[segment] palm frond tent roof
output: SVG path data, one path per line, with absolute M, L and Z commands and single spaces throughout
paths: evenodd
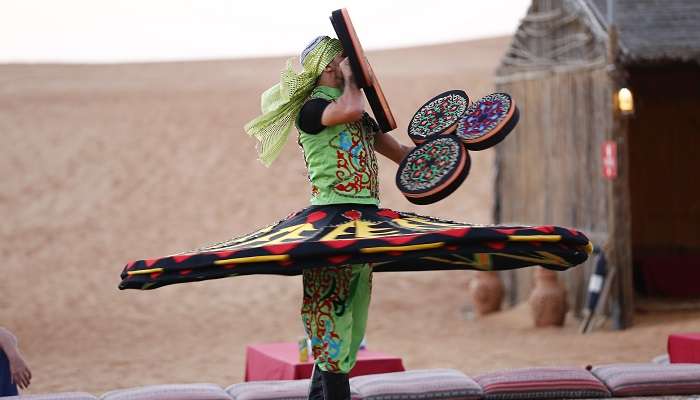
M 613 17 L 619 33 L 620 61 L 624 64 L 657 63 L 672 61 L 694 61 L 700 63 L 700 1 L 694 0 L 613 0 Z M 599 23 L 607 29 L 609 25 L 607 15 L 607 0 L 585 0 L 597 18 Z
M 527 15 L 523 17 L 499 68 L 499 75 L 507 75 L 515 71 L 540 70 L 606 64 L 610 24 L 608 14 L 608 0 L 533 0 Z M 662 64 L 672 62 L 700 62 L 700 0 L 612 0 L 613 20 L 618 32 L 618 52 L 616 62 L 626 65 L 651 64 Z

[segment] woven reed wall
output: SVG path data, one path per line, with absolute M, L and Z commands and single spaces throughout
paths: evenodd
M 571 71 L 542 73 L 529 79 L 505 80 L 498 84 L 498 89 L 510 93 L 520 108 L 520 123 L 507 139 L 496 147 L 497 169 L 495 219 L 498 223 L 551 224 L 573 227 L 593 234 L 593 239 L 604 237 L 608 230 L 609 182 L 602 177 L 601 144 L 609 137 L 612 123 L 610 79 L 604 65 Z M 582 308 L 592 261 L 582 268 L 575 268 L 560 275 L 569 290 L 569 305 L 578 312 Z M 518 302 L 526 299 L 532 288 L 532 270 L 526 269 L 504 273 L 504 279 L 510 288 L 511 302 Z

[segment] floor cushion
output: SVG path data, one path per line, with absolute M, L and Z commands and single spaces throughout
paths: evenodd
M 234 384 L 226 388 L 226 392 L 230 395 L 233 400 L 306 400 L 308 395 L 310 382 L 309 378 L 299 380 L 254 381 Z
M 227 393 L 220 387 L 214 384 L 202 383 L 196 384 L 173 384 L 155 385 L 124 389 L 116 390 L 105 393 L 100 398 L 100 400 L 231 400 Z
M 90 393 L 82 392 L 65 392 L 61 393 L 32 394 L 26 394 L 19 396 L 10 396 L 1 398 L 4 400 L 72 400 L 97 400 L 97 398 Z
M 540 367 L 509 370 L 485 374 L 475 377 L 476 382 L 480 384 L 484 391 L 485 399 L 496 399 L 570 398 L 593 398 L 610 397 L 610 393 L 604 384 L 597 379 L 588 371 L 582 368 L 570 367 Z
M 631 364 L 612 364 L 597 366 L 592 369 L 593 374 L 606 384 L 614 396 L 676 395 L 700 394 L 700 364 L 668 364 L 642 363 L 635 363 Z
M 459 371 L 451 369 L 424 369 L 390 373 L 367 375 L 355 377 L 350 380 L 351 388 L 358 393 L 363 400 L 400 400 L 404 399 L 419 400 L 433 399 L 450 400 L 457 400 L 478 399 L 482 398 L 482 390 L 476 382 Z

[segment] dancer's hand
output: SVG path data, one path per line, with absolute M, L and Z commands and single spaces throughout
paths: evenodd
M 344 79 L 352 79 L 352 82 L 356 83 L 348 57 L 346 57 L 341 61 L 340 66 L 341 72 L 343 75 Z M 365 57 L 360 63 L 364 62 L 364 68 L 366 68 L 368 72 L 368 80 L 367 84 L 371 85 L 374 79 L 374 73 L 369 63 Z
M 344 87 L 343 94 L 335 101 L 331 102 L 325 109 L 321 117 L 321 123 L 325 126 L 333 126 L 342 123 L 354 122 L 360 119 L 364 113 L 364 97 L 354 80 L 347 57 L 340 62 L 339 67 L 344 80 Z
M 352 69 L 350 65 L 349 58 L 345 57 L 341 62 L 339 65 L 342 75 L 343 73 L 343 77 L 346 81 L 348 80 L 354 83 L 355 83 L 353 76 Z

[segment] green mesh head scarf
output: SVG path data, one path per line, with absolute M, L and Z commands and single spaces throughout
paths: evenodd
M 287 140 L 289 133 L 293 126 L 296 116 L 313 90 L 324 69 L 336 56 L 342 52 L 342 46 L 339 40 L 325 36 L 320 36 L 310 43 L 302 53 L 299 60 L 303 66 L 302 72 L 296 73 L 292 66 L 292 59 L 287 60 L 286 68 L 281 72 L 280 82 L 264 92 L 261 97 L 262 114 L 245 125 L 246 132 L 260 141 L 258 148 L 259 158 L 264 165 L 269 166 L 278 156 Z

